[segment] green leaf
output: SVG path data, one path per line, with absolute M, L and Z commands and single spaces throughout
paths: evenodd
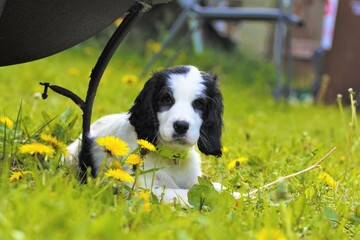
M 306 188 L 304 192 L 307 199 L 312 199 L 315 193 L 315 191 L 314 187 L 310 186 L 311 187 Z
M 63 122 L 67 122 L 73 114 L 75 110 L 74 108 L 69 107 L 68 106 L 64 112 L 60 114 L 60 120 Z
M 41 112 L 43 117 L 45 121 L 49 123 L 50 121 L 51 123 L 52 119 L 48 113 L 44 111 Z
M 68 129 L 73 129 L 74 126 L 78 118 L 78 115 L 76 115 L 70 122 L 68 125 Z
M 143 171 L 144 170 L 140 170 L 139 175 L 143 175 L 148 173 L 155 172 L 164 168 L 164 167 L 160 168 L 154 168 Z
M 219 194 L 213 187 L 213 186 L 210 187 L 206 185 L 201 185 L 195 184 L 188 192 L 188 200 L 191 205 L 200 210 L 204 207 L 208 207 L 212 208 L 217 202 L 219 198 Z
M 151 191 L 151 203 L 156 204 L 160 203 L 159 202 L 159 200 L 157 196 Z
M 206 179 L 202 177 L 198 177 L 198 181 L 199 185 L 209 186 L 207 187 L 211 188 L 214 188 L 213 184 L 211 182 Z
M 323 212 L 326 217 L 331 221 L 333 221 L 338 222 L 339 218 L 339 215 L 333 210 L 327 207 L 325 207 Z
M 226 191 L 222 191 L 219 195 L 219 200 L 217 205 L 220 206 L 225 209 L 229 209 L 234 207 L 236 202 L 235 198 L 228 192 Z

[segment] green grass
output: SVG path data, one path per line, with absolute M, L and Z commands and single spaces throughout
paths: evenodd
M 68 143 L 80 134 L 81 122 L 81 113 L 72 102 L 50 91 L 47 101 L 36 97 L 43 91 L 38 82 L 48 82 L 68 88 L 84 97 L 87 89 L 88 77 L 100 51 L 90 43 L 42 60 L 20 65 L 0 68 L 0 86 L 2 90 L 2 116 L 9 116 L 15 123 L 11 131 L 0 125 L 1 148 L 0 173 L 0 239 L 111 239 L 115 238 L 140 239 L 344 239 L 349 238 L 360 239 L 360 169 L 359 148 L 360 136 L 356 118 L 351 119 L 352 109 L 345 107 L 342 113 L 337 106 L 314 105 L 305 103 L 289 104 L 282 101 L 276 102 L 270 95 L 276 72 L 270 64 L 249 60 L 238 54 L 230 55 L 209 50 L 201 56 L 195 56 L 188 50 L 177 59 L 177 64 L 193 64 L 204 70 L 215 72 L 219 76 L 225 104 L 223 144 L 230 150 L 221 158 L 203 157 L 203 170 L 206 178 L 223 183 L 230 189 L 235 189 L 245 194 L 283 176 L 299 171 L 315 163 L 333 147 L 337 147 L 336 151 L 322 163 L 322 167 L 285 181 L 250 198 L 245 196 L 235 202 L 224 195 L 219 196 L 202 209 L 183 209 L 178 205 L 152 204 L 149 213 L 142 210 L 142 202 L 135 197 L 128 200 L 114 194 L 117 190 L 103 177 L 82 185 L 77 181 L 72 170 L 59 163 L 60 153 L 41 164 L 39 159 L 19 152 L 19 147 L 24 143 L 39 139 L 40 131 L 57 136 L 61 141 Z M 108 113 L 127 111 L 146 79 L 130 85 L 124 84 L 121 79 L 125 74 L 139 74 L 149 56 L 147 50 L 132 49 L 124 45 L 110 64 L 100 85 L 94 108 L 93 120 Z M 28 174 L 18 181 L 10 182 L 8 179 L 12 171 L 29 170 L 35 175 Z M 226 167 L 230 161 L 244 156 L 248 160 L 237 169 L 230 171 Z M 324 171 L 338 184 L 332 188 L 318 175 Z M 156 67 L 161 68 L 163 60 Z

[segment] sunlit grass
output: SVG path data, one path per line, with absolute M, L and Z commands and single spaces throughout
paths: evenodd
M 299 171 L 315 163 L 333 147 L 338 147 L 321 165 L 322 167 L 282 182 L 270 189 L 258 192 L 253 198 L 242 197 L 235 203 L 226 196 L 220 196 L 217 201 L 200 209 L 183 209 L 178 205 L 152 204 L 148 210 L 144 208 L 144 197 L 134 195 L 126 200 L 114 186 L 115 182 L 104 175 L 84 185 L 80 184 L 72 168 L 61 163 L 61 152 L 58 148 L 52 156 L 40 153 L 20 152 L 21 146 L 35 142 L 45 143 L 40 134 L 48 134 L 67 144 L 77 137 L 81 130 L 81 112 L 72 102 L 50 91 L 48 99 L 39 99 L 43 89 L 38 82 L 48 82 L 68 88 L 80 96 L 85 97 L 90 72 L 100 52 L 92 43 L 36 62 L 0 68 L 0 85 L 2 90 L 2 119 L 9 118 L 13 123 L 0 121 L 1 154 L 0 167 L 0 239 L 61 239 L 111 239 L 115 238 L 148 239 L 314 239 L 324 238 L 329 239 L 359 238 L 360 225 L 360 172 L 359 145 L 360 139 L 355 108 L 332 106 L 313 105 L 306 103 L 294 105 L 272 99 L 271 92 L 275 73 L 271 64 L 252 61 L 237 53 L 231 55 L 209 50 L 198 56 L 185 49 L 186 53 L 176 64 L 193 64 L 203 70 L 213 72 L 219 76 L 225 106 L 223 144 L 226 149 L 223 158 L 204 157 L 203 170 L 206 178 L 223 183 L 230 190 L 235 190 L 245 194 L 283 176 Z M 127 111 L 146 79 L 126 80 L 139 74 L 150 54 L 122 47 L 111 62 L 100 85 L 94 108 L 93 120 L 106 114 Z M 163 58 L 153 69 L 159 69 L 163 63 Z M 10 177 L 17 172 L 23 172 L 18 178 Z M 228 167 L 235 160 L 236 167 Z

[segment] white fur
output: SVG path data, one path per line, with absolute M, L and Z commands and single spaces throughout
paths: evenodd
M 161 112 L 157 114 L 158 119 L 160 123 L 159 131 L 160 137 L 160 141 L 165 144 L 171 142 L 174 131 L 173 125 L 175 121 L 185 121 L 189 123 L 189 129 L 186 133 L 185 137 L 186 141 L 190 146 L 195 145 L 199 137 L 200 132 L 199 132 L 202 122 L 200 115 L 196 112 L 192 106 L 192 102 L 198 97 L 203 96 L 204 86 L 200 83 L 204 81 L 203 80 L 198 69 L 194 67 L 191 67 L 189 73 L 185 75 L 174 74 L 170 75 L 168 83 L 170 87 L 173 91 L 173 96 L 176 100 L 174 104 L 169 111 Z
M 188 159 L 185 161 L 180 161 L 176 165 L 174 161 L 169 161 L 169 159 L 161 157 L 155 153 L 150 153 L 145 156 L 144 163 L 144 169 L 147 170 L 155 168 L 163 168 L 155 172 L 154 184 L 153 187 L 161 187 L 165 186 L 169 188 L 189 189 L 193 185 L 197 183 L 197 177 L 201 175 L 200 156 L 193 146 L 188 149 Z M 129 122 L 127 113 L 121 113 L 104 116 L 96 121 L 91 125 L 91 136 L 95 139 L 106 136 L 115 136 L 127 142 L 131 153 L 137 146 L 137 136 L 132 125 Z M 68 146 L 68 150 L 71 154 L 66 159 L 67 163 L 72 164 L 77 164 L 80 147 L 80 140 L 78 139 Z M 104 152 L 103 148 L 94 142 L 92 148 L 92 152 L 95 162 L 95 166 L 97 169 L 101 166 L 102 162 L 106 157 L 106 153 Z M 150 173 L 143 176 L 145 176 L 141 183 L 145 187 L 150 188 L 154 174 Z

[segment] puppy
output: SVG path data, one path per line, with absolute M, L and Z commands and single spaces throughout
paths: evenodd
M 140 185 L 145 188 L 151 189 L 154 194 L 162 197 L 164 202 L 173 202 L 175 197 L 184 204 L 188 204 L 187 199 L 188 189 L 198 182 L 198 176 L 202 176 L 201 167 L 201 159 L 196 147 L 204 154 L 218 157 L 222 155 L 221 147 L 222 119 L 223 109 L 222 96 L 217 83 L 217 78 L 199 70 L 193 66 L 180 66 L 157 72 L 146 82 L 143 89 L 137 97 L 129 112 L 105 116 L 94 122 L 91 126 L 89 138 L 93 140 L 88 154 L 97 173 L 106 155 L 103 149 L 94 141 L 98 138 L 110 135 L 115 136 L 127 142 L 132 152 L 137 146 L 137 139 L 144 139 L 154 144 L 160 150 L 144 155 L 144 171 L 158 167 L 160 170 L 140 176 Z M 70 153 L 67 162 L 77 163 L 81 141 L 77 140 L 67 147 Z M 221 189 L 220 184 L 213 184 L 216 188 Z

